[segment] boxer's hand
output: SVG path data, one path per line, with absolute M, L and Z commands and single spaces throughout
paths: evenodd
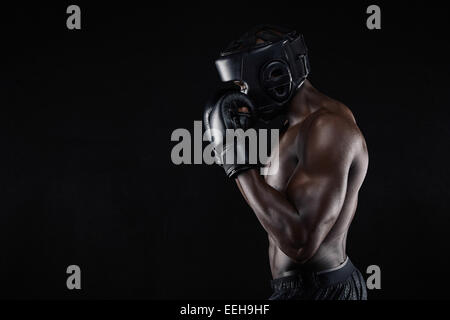
M 255 108 L 249 97 L 241 93 L 237 85 L 229 84 L 217 91 L 206 105 L 204 113 L 204 122 L 205 128 L 208 132 L 208 137 L 214 148 L 215 154 L 219 164 L 223 167 L 228 177 L 235 178 L 239 173 L 257 166 L 257 164 L 250 164 L 249 147 L 245 143 L 245 139 L 231 139 L 231 141 L 226 141 L 227 129 L 234 129 L 232 130 L 243 129 L 233 133 L 238 136 L 248 129 L 252 127 L 254 118 Z

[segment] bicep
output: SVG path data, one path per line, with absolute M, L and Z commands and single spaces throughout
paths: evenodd
M 288 196 L 296 208 L 299 214 L 301 223 L 310 234 L 314 233 L 321 238 L 325 236 L 336 220 L 342 208 L 345 197 L 347 187 L 347 183 L 346 175 L 341 171 L 334 169 L 322 174 L 312 174 L 302 171 L 300 166 L 299 171 L 301 171 L 297 176 L 295 181 L 290 184 L 288 190 Z

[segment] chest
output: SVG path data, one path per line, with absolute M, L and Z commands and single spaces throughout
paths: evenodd
M 265 177 L 266 183 L 278 191 L 285 192 L 288 186 L 290 180 L 300 160 L 298 151 L 299 147 L 298 135 L 293 130 L 289 131 L 289 130 L 280 137 L 278 148 L 278 152 L 273 148 L 268 163 L 268 173 Z

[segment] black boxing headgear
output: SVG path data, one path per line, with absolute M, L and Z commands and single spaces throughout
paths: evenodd
M 257 108 L 258 116 L 264 119 L 271 119 L 282 111 L 287 102 L 291 99 L 295 91 L 304 81 L 308 75 L 310 70 L 307 48 L 302 35 L 294 31 L 289 31 L 281 27 L 263 25 L 265 26 L 258 26 L 245 34 L 238 40 L 232 42 L 216 61 L 216 67 L 223 82 L 233 81 L 242 83 L 244 87 L 243 93 L 247 94 L 254 102 Z M 258 38 L 262 43 L 257 43 Z

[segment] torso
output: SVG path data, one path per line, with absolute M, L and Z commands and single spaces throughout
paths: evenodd
M 337 220 L 313 257 L 303 264 L 298 264 L 281 251 L 275 244 L 269 235 L 269 256 L 271 269 L 273 278 L 278 278 L 289 274 L 289 271 L 305 268 L 311 269 L 319 271 L 335 267 L 345 261 L 346 257 L 346 244 L 347 232 L 356 210 L 358 194 L 359 189 L 364 179 L 367 168 L 367 149 L 361 148 L 360 152 L 357 152 L 354 158 L 348 174 L 347 192 L 343 206 Z M 364 139 L 357 126 L 349 109 L 337 102 L 331 99 L 321 95 L 319 100 L 320 106 L 316 111 L 310 114 L 302 121 L 294 126 L 287 126 L 287 129 L 280 135 L 279 150 L 279 169 L 276 174 L 265 176 L 266 182 L 275 189 L 285 194 L 296 192 L 290 189 L 289 181 L 299 161 L 302 161 L 296 149 L 298 145 L 298 139 L 303 139 L 308 130 L 308 125 L 323 112 L 332 112 L 346 118 L 354 123 L 355 129 L 355 142 L 360 143 Z

